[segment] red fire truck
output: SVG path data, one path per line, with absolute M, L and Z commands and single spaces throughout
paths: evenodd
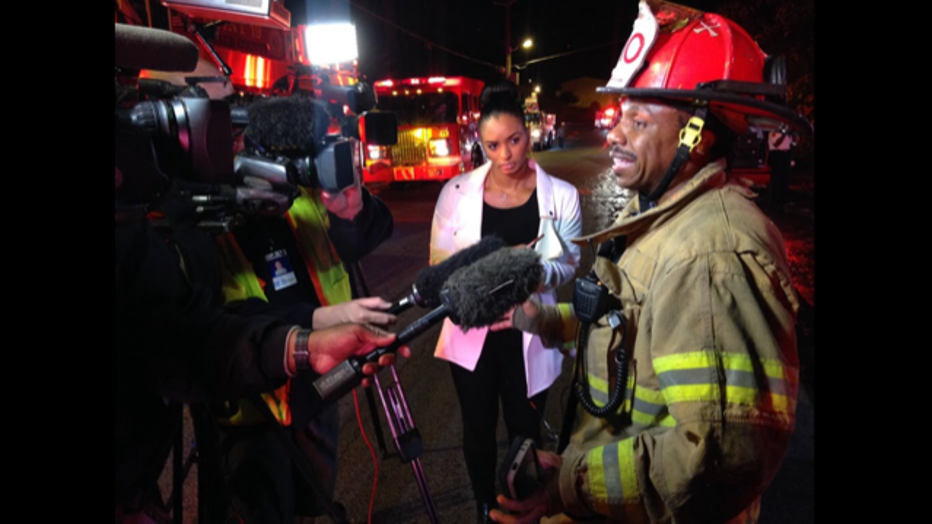
M 378 110 L 394 112 L 398 121 L 398 143 L 393 146 L 366 145 L 364 180 L 368 184 L 428 180 L 445 180 L 476 167 L 485 161 L 478 136 L 479 96 L 484 85 L 483 81 L 462 77 L 425 77 L 400 80 L 386 79 L 374 83 L 378 101 Z
M 321 96 L 320 85 L 324 75 L 331 84 L 338 86 L 354 85 L 357 81 L 356 60 L 322 67 L 315 67 L 314 74 L 310 73 L 310 63 L 307 53 L 307 26 L 301 25 L 285 29 L 260 25 L 234 22 L 227 22 L 215 28 L 216 33 L 210 41 L 216 54 L 232 71 L 229 77 L 237 93 L 246 98 L 253 96 L 287 95 L 297 90 L 316 91 L 317 97 Z M 171 9 L 170 30 L 198 42 L 200 37 L 190 31 L 193 23 L 209 23 L 209 20 L 193 17 Z M 214 61 L 206 45 L 200 45 L 203 58 Z

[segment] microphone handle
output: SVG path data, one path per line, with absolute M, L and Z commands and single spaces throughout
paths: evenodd
M 394 303 L 386 312 L 393 315 L 398 315 L 406 311 L 416 304 L 413 293 Z
M 384 354 L 397 351 L 402 345 L 406 344 L 449 315 L 451 311 L 447 305 L 441 305 L 415 321 L 399 333 L 395 341 L 386 347 L 376 349 L 364 356 L 347 359 L 313 382 L 314 389 L 320 398 L 319 405 L 324 405 L 337 400 L 354 389 L 360 384 L 364 376 L 362 368 L 365 363 L 376 362 Z

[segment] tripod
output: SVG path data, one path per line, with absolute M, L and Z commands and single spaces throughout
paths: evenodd
M 396 448 L 402 463 L 411 463 L 420 493 L 431 523 L 438 524 L 435 506 L 419 458 L 424 448 L 419 432 L 415 426 L 395 366 L 391 364 L 392 383 L 383 387 L 379 374 L 373 376 Z M 351 266 L 351 275 L 362 291 L 362 296 L 370 296 L 367 284 L 361 268 L 358 263 Z M 383 458 L 387 455 L 381 435 L 381 427 L 370 397 L 373 421 Z M 367 395 L 371 395 L 371 391 L 367 389 Z
M 436 511 L 419 458 L 424 449 L 419 432 L 415 426 L 409 410 L 394 364 L 390 368 L 394 383 L 384 388 L 377 374 L 374 377 L 393 439 L 400 458 L 403 463 L 411 462 L 415 478 L 431 523 L 435 524 L 439 522 L 437 518 Z

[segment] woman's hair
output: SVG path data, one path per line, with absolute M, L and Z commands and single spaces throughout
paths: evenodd
M 489 118 L 503 114 L 508 114 L 514 116 L 520 120 L 524 126 L 525 121 L 523 107 L 519 101 L 517 88 L 514 84 L 507 80 L 502 80 L 485 86 L 480 95 L 480 116 L 478 123 L 480 129 Z

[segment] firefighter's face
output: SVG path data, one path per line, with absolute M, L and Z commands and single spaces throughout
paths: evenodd
M 613 162 L 612 169 L 616 176 L 619 186 L 635 191 L 648 192 L 659 185 L 660 181 L 675 155 L 679 139 L 679 132 L 686 120 L 685 113 L 669 106 L 641 99 L 627 97 L 622 101 L 620 119 L 607 138 L 610 156 Z
M 522 172 L 527 162 L 527 155 L 529 148 L 529 136 L 523 120 L 509 114 L 501 114 L 491 117 L 483 123 L 480 129 L 480 137 L 487 156 L 492 163 L 492 169 L 506 175 Z

